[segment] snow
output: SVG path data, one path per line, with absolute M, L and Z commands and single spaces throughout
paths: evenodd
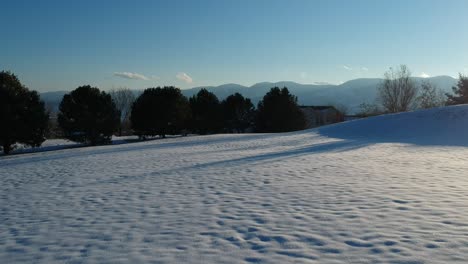
M 48 139 L 39 147 L 31 147 L 26 145 L 20 144 L 16 144 L 13 146 L 14 148 L 11 154 L 18 154 L 27 153 L 38 152 L 51 151 L 76 147 L 80 147 L 81 145 L 77 143 L 64 139 Z M 4 155 L 3 152 L 0 155 Z
M 13 146 L 13 150 L 10 154 L 19 154 L 39 152 L 51 151 L 81 147 L 86 146 L 83 144 L 74 142 L 69 140 L 63 139 L 48 139 L 39 147 L 32 147 L 18 143 Z M 134 141 L 138 140 L 138 136 L 112 136 L 112 144 L 114 145 L 121 144 L 125 144 Z M 0 156 L 2 156 L 5 154 L 1 151 Z
M 0 157 L 0 263 L 282 263 L 465 263 L 468 258 L 468 125 L 468 106 L 457 106 L 357 120 L 316 129 L 291 133 L 196 136 L 117 145 L 69 149 Z

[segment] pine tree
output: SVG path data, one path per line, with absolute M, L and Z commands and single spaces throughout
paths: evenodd
M 132 106 L 131 119 L 132 127 L 137 135 L 142 138 L 155 136 L 157 135 L 164 137 L 169 134 L 181 134 L 187 127 L 191 114 L 189 104 L 187 98 L 182 95 L 180 89 L 170 86 L 172 87 L 166 87 L 148 88 L 140 95 Z
M 468 103 L 468 76 L 465 76 L 460 73 L 458 82 L 456 86 L 452 88 L 453 90 L 454 95 L 450 94 L 446 94 L 448 98 L 447 103 L 447 105 L 451 105 L 464 104 Z
M 92 145 L 110 143 L 113 132 L 118 128 L 119 122 L 119 113 L 110 95 L 103 91 L 100 91 L 98 88 L 87 85 L 79 87 L 68 94 L 64 95 L 59 107 L 58 120 L 59 125 L 63 131 L 65 138 L 78 142 L 91 144 Z
M 193 117 L 192 122 L 192 129 L 197 133 L 201 134 L 216 133 L 221 131 L 222 125 L 222 116 L 221 107 L 218 98 L 214 94 L 210 92 L 205 89 L 201 89 L 198 93 L 189 99 L 190 105 L 192 112 Z
M 243 132 L 249 127 L 253 124 L 253 120 L 255 111 L 253 104 L 249 98 L 244 98 L 240 93 L 236 93 L 229 96 L 224 100 L 222 102 L 224 127 L 229 132 Z
M 258 132 L 284 132 L 305 129 L 306 124 L 304 115 L 297 103 L 297 97 L 290 94 L 288 89 L 285 87 L 281 89 L 277 87 L 274 87 L 268 92 L 258 104 L 256 121 L 255 125 Z
M 31 91 L 21 84 L 18 78 L 10 72 L 2 71 L 0 75 L 0 145 L 6 155 L 12 150 L 15 143 L 20 143 L 34 147 L 40 146 L 45 139 L 45 134 L 47 129 L 49 116 L 45 108 L 44 102 L 41 101 L 37 91 Z

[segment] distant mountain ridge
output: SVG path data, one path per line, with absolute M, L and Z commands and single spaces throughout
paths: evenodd
M 225 84 L 217 86 L 204 86 L 181 90 L 183 94 L 188 97 L 195 95 L 200 90 L 204 88 L 213 93 L 221 100 L 234 93 L 239 93 L 246 97 L 251 98 L 255 104 L 273 87 L 287 87 L 291 93 L 298 97 L 299 104 L 304 105 L 343 105 L 349 108 L 351 112 L 357 111 L 360 104 L 365 102 L 372 103 L 376 99 L 379 84 L 384 80 L 380 78 L 361 78 L 348 81 L 339 85 L 327 84 L 302 84 L 290 81 L 272 82 L 263 82 L 255 84 L 249 87 L 237 84 Z M 430 82 L 440 89 L 445 92 L 451 92 L 453 86 L 457 84 L 457 79 L 447 76 L 437 76 L 428 78 L 412 77 L 415 82 L 419 84 L 424 80 Z M 57 109 L 60 102 L 63 96 L 68 91 L 57 91 L 55 92 L 49 92 L 41 93 L 41 98 L 54 109 Z M 136 90 L 135 93 L 141 92 L 141 90 Z

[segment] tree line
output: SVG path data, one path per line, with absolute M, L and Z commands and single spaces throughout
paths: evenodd
M 170 135 L 229 133 L 258 132 L 284 132 L 304 129 L 306 125 L 305 116 L 298 106 L 297 97 L 291 94 L 287 88 L 272 87 L 255 108 L 251 100 L 238 93 L 229 96 L 221 101 L 212 93 L 203 88 L 195 95 L 187 99 L 178 88 L 171 86 L 149 88 L 136 98 L 130 89 L 119 89 L 108 92 L 102 91 L 98 88 L 85 85 L 77 88 L 64 96 L 59 106 L 57 117 L 58 126 L 64 138 L 77 142 L 93 145 L 109 143 L 114 133 L 121 135 L 123 130 L 130 130 L 141 139 Z M 4 153 L 9 153 L 17 143 L 37 147 L 45 141 L 47 133 L 51 130 L 49 126 L 50 113 L 36 91 L 29 89 L 22 84 L 16 75 L 7 71 L 0 71 L 0 147 Z M 423 82 L 420 87 L 411 78 L 411 73 L 407 67 L 403 65 L 396 70 L 392 69 L 385 73 L 383 81 L 378 89 L 378 96 L 375 104 L 362 104 L 360 116 L 366 116 L 407 111 L 418 108 L 430 108 L 445 105 L 464 104 L 468 103 L 468 77 L 460 74 L 457 85 L 453 89 L 453 94 L 444 94 L 430 82 Z
M 453 94 L 445 93 L 429 81 L 423 80 L 419 86 L 411 77 L 411 72 L 406 65 L 401 65 L 396 69 L 391 68 L 384 74 L 384 78 L 378 89 L 378 93 L 375 103 L 364 103 L 360 105 L 360 111 L 357 115 L 364 116 L 370 116 L 388 113 L 393 113 L 404 112 L 417 109 L 426 109 L 448 105 L 464 104 L 468 103 L 468 77 L 460 73 L 458 82 L 456 86 L 452 88 Z
M 255 108 L 251 100 L 238 93 L 233 94 L 221 101 L 212 93 L 202 88 L 197 94 L 189 98 L 185 97 L 179 88 L 168 86 L 145 89 L 137 98 L 130 89 L 119 89 L 106 92 L 86 84 L 63 96 L 57 116 L 57 122 L 63 137 L 70 140 L 91 145 L 106 144 L 110 142 L 115 132 L 121 135 L 123 130 L 131 128 L 133 134 L 143 139 L 159 136 L 174 135 L 227 133 L 262 132 L 284 132 L 304 129 L 306 125 L 305 118 L 297 103 L 297 97 L 291 94 L 287 88 L 272 87 Z M 17 143 L 37 147 L 45 141 L 49 126 L 50 113 L 36 91 L 30 90 L 21 83 L 16 75 L 3 70 L 0 74 L 0 128 L 0 146 L 7 155 Z

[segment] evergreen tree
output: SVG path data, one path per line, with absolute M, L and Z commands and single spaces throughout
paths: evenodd
M 461 74 L 459 74 L 459 79 L 457 85 L 457 86 L 452 88 L 454 93 L 454 95 L 448 94 L 446 94 L 448 98 L 447 103 L 447 105 L 451 105 L 464 104 L 468 103 L 468 76 L 465 76 Z
M 119 113 L 109 94 L 94 87 L 88 85 L 79 87 L 68 94 L 64 95 L 59 107 L 58 120 L 59 125 L 63 131 L 65 138 L 78 142 L 91 144 L 92 145 L 110 143 L 113 132 L 118 128 L 119 122 Z
M 148 88 L 139 96 L 133 105 L 131 115 L 131 123 L 136 135 L 143 138 L 150 136 L 154 136 L 158 135 L 164 137 L 168 134 L 176 134 L 183 133 L 183 130 L 187 128 L 187 125 L 191 115 L 190 108 L 187 98 L 182 95 L 180 89 L 170 86 L 172 87 L 154 88 Z
M 221 107 L 218 98 L 214 94 L 210 92 L 205 89 L 201 89 L 197 94 L 189 99 L 190 105 L 192 112 L 193 117 L 192 122 L 192 129 L 196 132 L 200 134 L 215 133 L 220 131 L 222 127 L 222 116 Z
M 9 72 L 3 71 L 0 74 L 0 122 L 1 126 L 0 133 L 0 146 L 6 155 L 12 150 L 15 143 L 20 143 L 34 147 L 40 146 L 45 139 L 45 134 L 47 129 L 49 116 L 44 104 L 36 91 L 31 91 L 24 86 L 15 75 Z
M 225 129 L 229 132 L 245 132 L 246 129 L 252 125 L 255 111 L 253 104 L 249 98 L 244 98 L 240 93 L 236 93 L 229 96 L 221 103 L 223 111 L 223 115 L 224 125 Z
M 284 132 L 304 129 L 306 125 L 304 113 L 302 112 L 297 103 L 297 96 L 291 95 L 286 87 L 282 88 L 274 87 L 268 92 L 258 104 L 257 111 L 256 121 L 255 125 L 258 132 Z

